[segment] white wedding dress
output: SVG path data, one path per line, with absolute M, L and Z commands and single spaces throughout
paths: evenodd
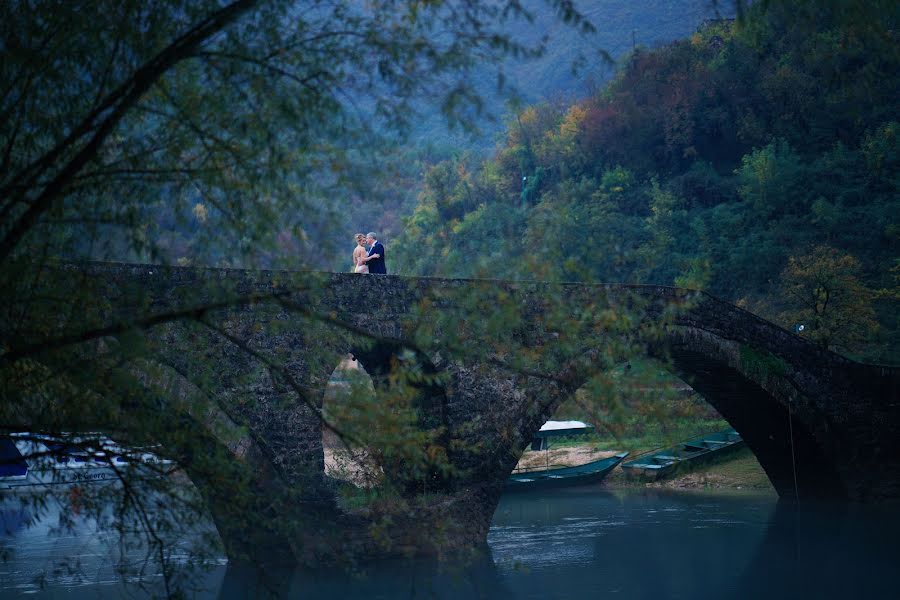
M 354 253 L 353 259 L 355 265 L 354 272 L 360 274 L 366 274 L 370 272 L 366 263 L 360 263 L 358 259 L 367 255 L 365 249 L 358 246 Z M 362 252 L 357 252 L 357 250 L 362 250 Z

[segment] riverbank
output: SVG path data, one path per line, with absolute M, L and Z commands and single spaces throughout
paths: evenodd
M 744 448 L 717 462 L 702 466 L 695 470 L 670 479 L 656 482 L 643 482 L 629 479 L 620 468 L 615 469 L 604 481 L 603 486 L 611 488 L 634 488 L 638 487 L 689 490 L 737 490 L 774 491 L 766 474 L 750 450 Z M 525 470 L 550 466 L 572 466 L 608 457 L 616 454 L 617 450 L 600 450 L 585 444 L 552 448 L 548 451 L 526 452 L 519 461 L 517 468 Z
M 775 492 L 765 472 L 749 449 L 743 448 L 720 462 L 703 466 L 695 470 L 667 480 L 646 483 L 630 481 L 620 469 L 611 474 L 607 481 L 608 485 L 620 487 L 634 486 L 686 490 L 721 490 L 725 489 L 740 490 L 768 491 Z

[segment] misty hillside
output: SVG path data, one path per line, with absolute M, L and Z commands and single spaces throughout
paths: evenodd
M 510 36 L 535 46 L 547 35 L 543 56 L 527 59 L 508 58 L 502 65 L 484 65 L 470 73 L 469 77 L 485 101 L 484 117 L 479 125 L 480 135 L 471 138 L 459 132 L 449 133 L 438 106 L 426 103 L 419 106 L 425 122 L 413 132 L 412 143 L 485 149 L 493 145 L 497 133 L 502 130 L 502 118 L 508 102 L 514 98 L 522 105 L 556 98 L 570 100 L 589 95 L 597 87 L 614 75 L 616 67 L 610 60 L 617 62 L 636 46 L 653 48 L 690 35 L 704 20 L 733 15 L 733 4 L 708 0 L 658 0 L 643 2 L 624 0 L 581 0 L 575 5 L 597 30 L 591 34 L 582 34 L 561 21 L 545 3 L 532 1 L 525 3 L 535 15 L 534 23 L 511 19 L 509 26 Z M 502 71 L 506 88 L 498 93 L 497 71 Z

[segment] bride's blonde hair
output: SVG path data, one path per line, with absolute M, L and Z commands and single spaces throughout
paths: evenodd
M 362 240 L 365 240 L 365 236 L 361 233 L 357 233 L 356 235 L 355 233 L 355 240 L 358 242 Z

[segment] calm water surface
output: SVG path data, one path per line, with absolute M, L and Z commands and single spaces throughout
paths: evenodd
M 388 562 L 357 568 L 353 573 L 335 569 L 269 571 L 264 573 L 213 563 L 195 597 L 231 599 L 254 597 L 313 598 L 714 598 L 898 598 L 896 579 L 900 556 L 900 515 L 895 507 L 800 505 L 779 504 L 773 496 L 734 492 L 704 493 L 639 490 L 609 491 L 599 488 L 582 488 L 558 492 L 503 497 L 496 513 L 483 557 L 460 564 L 421 562 Z M 113 536 L 62 533 L 45 524 L 25 529 L 14 526 L 23 517 L 6 507 L 0 543 L 7 559 L 0 562 L 0 597 L 93 598 L 146 597 L 144 593 L 121 583 L 114 568 L 122 555 Z M 146 572 L 141 579 L 160 594 L 158 572 Z M 70 567 L 53 571 L 61 559 L 69 559 Z M 78 568 L 71 569 L 72 557 L 77 557 Z M 129 560 L 142 558 L 132 550 Z M 44 573 L 44 583 L 35 580 Z

